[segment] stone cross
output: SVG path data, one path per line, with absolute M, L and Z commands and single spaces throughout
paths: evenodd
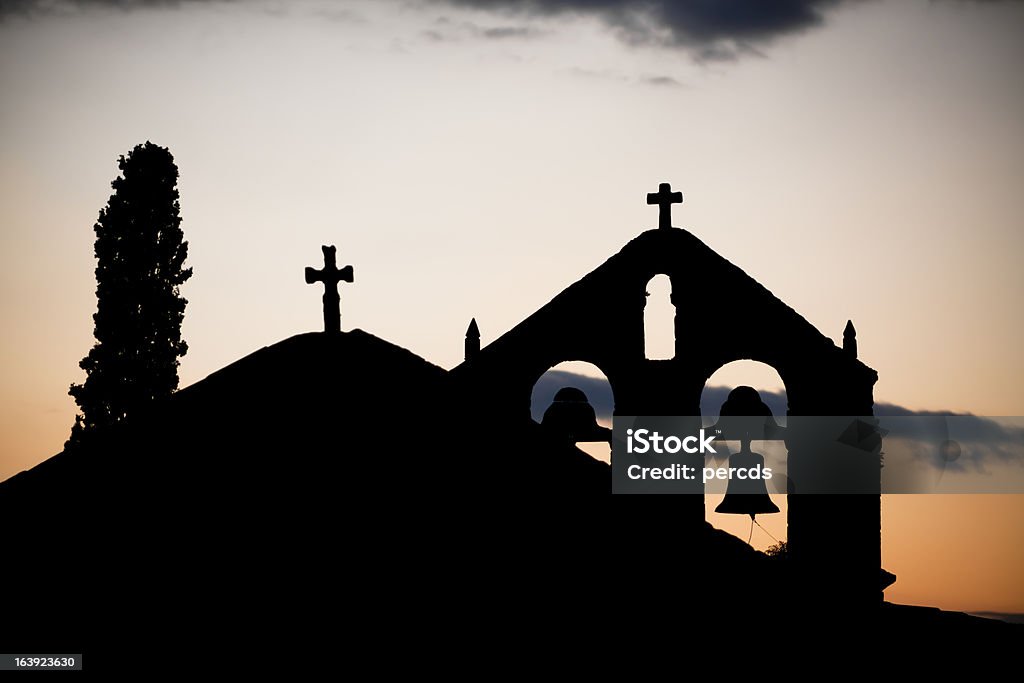
M 658 193 L 647 193 L 647 205 L 659 205 L 659 228 L 667 229 L 671 228 L 671 204 L 682 203 L 683 200 L 681 192 L 672 192 L 671 187 L 669 183 L 660 183 Z
M 319 281 L 324 284 L 325 292 L 323 296 L 324 322 L 326 333 L 340 333 L 340 298 L 337 285 L 339 281 L 354 282 L 353 266 L 348 265 L 338 270 L 336 264 L 336 249 L 334 245 L 329 246 L 323 245 L 322 249 L 324 257 L 324 267 L 321 271 L 310 267 L 305 267 L 305 280 L 308 285 Z

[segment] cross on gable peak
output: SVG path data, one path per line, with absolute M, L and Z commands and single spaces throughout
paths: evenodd
M 323 245 L 324 267 L 319 270 L 309 267 L 305 267 L 305 280 L 307 284 L 323 283 L 325 291 L 323 297 L 325 333 L 340 333 L 340 298 L 337 284 L 342 281 L 350 283 L 354 281 L 354 274 L 352 266 L 348 265 L 340 269 L 336 266 L 336 247 L 332 245 Z
M 683 200 L 682 193 L 678 191 L 672 192 L 670 183 L 660 183 L 658 193 L 647 193 L 647 205 L 659 205 L 659 229 L 663 228 L 667 229 L 671 228 L 671 205 L 682 203 Z

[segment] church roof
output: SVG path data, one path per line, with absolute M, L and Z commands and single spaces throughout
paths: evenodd
M 755 335 L 773 335 L 790 347 L 812 354 L 841 354 L 841 349 L 792 308 L 738 267 L 717 253 L 688 231 L 676 228 L 658 228 L 641 233 L 594 270 L 566 288 L 534 313 L 483 349 L 474 360 L 452 370 L 457 377 L 473 371 L 468 368 L 482 366 L 527 347 L 545 344 L 556 347 L 590 345 L 583 337 L 614 337 L 618 326 L 634 324 L 633 312 L 642 310 L 646 285 L 654 275 L 667 274 L 672 281 L 674 302 L 679 314 L 687 315 L 695 330 L 706 322 Z M 732 342 L 719 335 L 703 338 L 695 333 L 685 341 L 695 353 L 716 356 L 715 348 Z M 859 372 L 876 377 L 874 371 L 853 358 L 835 356 L 836 362 L 849 364 Z M 552 358 L 560 355 L 561 351 L 552 351 Z M 770 358 L 753 358 L 771 363 Z

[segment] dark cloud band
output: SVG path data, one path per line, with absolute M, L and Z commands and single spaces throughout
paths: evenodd
M 825 11 L 837 5 L 858 0 L 651 0 L 644 2 L 628 0 L 436 0 L 438 4 L 443 4 L 529 16 L 597 16 L 623 40 L 631 44 L 688 49 L 699 61 L 726 61 L 735 59 L 743 54 L 756 54 L 755 45 L 762 45 L 780 37 L 800 32 L 823 24 Z

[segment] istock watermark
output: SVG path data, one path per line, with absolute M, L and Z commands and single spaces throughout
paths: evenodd
M 831 494 L 1024 493 L 1024 417 L 919 414 L 887 416 L 787 416 L 768 420 L 763 416 L 721 418 L 693 416 L 615 416 L 613 420 L 612 463 L 613 493 L 725 494 L 730 482 L 762 480 L 772 494 Z

